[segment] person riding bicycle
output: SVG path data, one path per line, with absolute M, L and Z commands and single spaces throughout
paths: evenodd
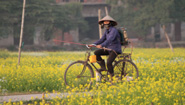
M 107 64 L 108 72 L 109 72 L 111 77 L 115 76 L 114 75 L 113 66 L 112 64 L 115 59 L 117 56 L 117 54 L 121 54 L 122 53 L 120 40 L 120 36 L 118 31 L 114 26 L 118 25 L 117 24 L 117 22 L 111 17 L 107 15 L 98 22 L 102 27 L 102 28 L 106 28 L 106 29 L 102 37 L 97 41 L 92 44 L 91 44 L 87 46 L 92 47 L 101 48 L 97 50 L 93 53 L 95 54 L 97 59 L 97 63 L 101 66 L 101 69 L 99 70 L 104 70 L 106 69 L 105 62 L 101 57 L 101 55 L 109 55 L 107 60 Z M 110 51 L 106 50 L 102 49 L 100 49 L 104 47 L 112 50 Z

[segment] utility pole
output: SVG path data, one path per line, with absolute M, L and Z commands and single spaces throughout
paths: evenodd
M 19 50 L 18 61 L 18 65 L 20 65 L 20 61 L 21 51 L 22 39 L 23 35 L 24 21 L 24 16 L 25 10 L 26 0 L 23 0 L 23 4 L 22 17 L 21 28 L 20 37 L 19 46 Z

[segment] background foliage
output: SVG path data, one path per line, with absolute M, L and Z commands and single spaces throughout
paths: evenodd
M 74 29 L 80 26 L 80 28 L 87 29 L 86 27 L 87 27 L 86 23 L 83 18 L 81 13 L 82 7 L 83 6 L 79 3 L 69 3 L 65 5 L 58 5 L 53 1 L 55 0 L 27 0 L 26 4 L 25 17 L 25 26 L 24 31 L 25 35 L 33 37 L 34 35 L 34 31 L 36 27 L 43 27 L 44 31 L 43 31 L 46 40 L 49 40 L 54 30 L 54 28 L 62 29 L 64 32 L 68 32 L 69 30 Z M 21 0 L 0 0 L 0 11 L 1 15 L 0 20 L 0 36 L 8 36 L 8 34 L 13 33 L 15 37 L 18 37 L 20 33 L 20 29 L 22 12 L 22 5 L 23 1 Z
M 112 6 L 111 15 L 115 17 L 120 23 L 121 26 L 126 26 L 130 29 L 131 28 L 142 36 L 146 35 L 148 29 L 152 27 L 152 26 L 155 27 L 155 25 L 159 24 L 164 25 L 169 23 L 173 23 L 179 25 L 176 27 L 181 28 L 179 23 L 185 21 L 185 9 L 184 4 L 185 6 L 185 1 L 183 0 L 121 0 L 123 2 L 121 3 L 119 2 L 120 0 L 115 0 L 116 1 L 108 0 L 107 0 L 110 5 Z M 178 31 L 179 30 L 175 30 L 175 35 L 180 34 Z

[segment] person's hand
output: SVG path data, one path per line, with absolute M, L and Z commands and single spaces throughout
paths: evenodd
M 101 49 L 103 47 L 100 45 L 98 45 L 95 47 Z
M 91 44 L 89 45 L 87 46 L 89 47 L 95 47 L 95 45 Z

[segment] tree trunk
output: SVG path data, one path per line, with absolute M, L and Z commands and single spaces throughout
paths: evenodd
M 176 22 L 175 25 L 175 41 L 181 41 L 181 22 Z

